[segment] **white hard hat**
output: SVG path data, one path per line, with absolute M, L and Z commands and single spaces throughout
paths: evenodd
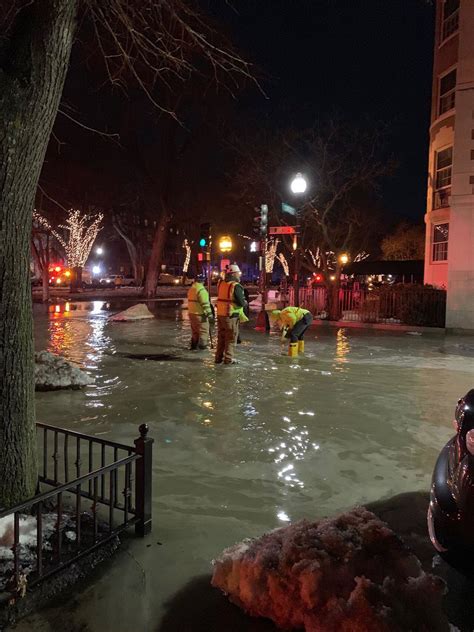
M 231 264 L 228 268 L 229 275 L 230 274 L 237 273 L 241 273 L 241 271 L 238 265 L 234 264 Z

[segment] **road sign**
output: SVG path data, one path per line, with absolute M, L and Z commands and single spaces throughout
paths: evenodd
M 269 234 L 272 235 L 290 235 L 297 234 L 298 232 L 298 228 L 300 227 L 290 226 L 273 226 L 275 227 L 270 226 L 269 229 Z

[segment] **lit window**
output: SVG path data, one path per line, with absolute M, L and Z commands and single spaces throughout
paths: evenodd
M 452 71 L 440 78 L 439 85 L 439 115 L 440 115 L 454 108 L 455 104 L 456 73 L 456 69 L 453 69 Z
M 452 146 L 436 153 L 436 163 L 434 181 L 434 191 L 433 208 L 435 209 L 445 207 L 449 205 L 449 197 L 451 193 L 452 158 Z
M 449 227 L 449 223 L 442 223 L 434 226 L 433 231 L 433 238 L 432 261 L 446 261 L 448 257 L 448 247 Z
M 442 35 L 441 41 L 443 41 L 453 34 L 458 31 L 459 27 L 459 10 L 460 0 L 445 0 L 443 8 Z

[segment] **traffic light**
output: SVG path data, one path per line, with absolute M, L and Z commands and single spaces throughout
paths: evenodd
M 255 209 L 258 215 L 254 217 L 254 233 L 258 234 L 265 239 L 268 233 L 268 207 L 266 204 L 262 204 L 259 209 Z
M 211 239 L 210 236 L 210 231 L 211 227 L 210 223 L 204 223 L 200 225 L 200 232 L 199 237 L 198 244 L 201 249 L 206 250 L 209 248 Z

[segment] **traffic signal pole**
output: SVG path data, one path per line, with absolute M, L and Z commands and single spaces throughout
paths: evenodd
M 208 254 L 209 252 L 208 260 L 208 264 L 207 268 L 208 268 L 207 280 L 209 299 L 210 303 L 211 301 L 211 284 L 212 262 L 212 234 L 209 226 L 209 241 Z
M 267 297 L 267 280 L 266 263 L 268 224 L 268 207 L 266 204 L 262 204 L 260 208 L 260 215 L 258 219 L 260 224 L 260 255 L 259 259 L 260 277 L 261 305 L 261 309 L 257 318 L 256 329 L 262 330 L 266 332 L 270 331 L 269 317 L 266 311 Z

